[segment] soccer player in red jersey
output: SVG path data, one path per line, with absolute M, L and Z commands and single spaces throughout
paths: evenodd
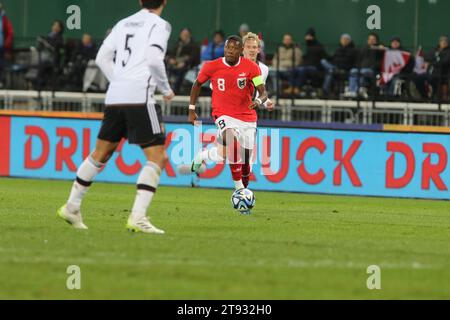
M 212 115 L 218 130 L 218 146 L 203 151 L 197 154 L 192 163 L 191 171 L 198 172 L 204 161 L 209 160 L 216 162 L 224 161 L 227 154 L 225 146 L 228 146 L 228 159 L 230 163 L 232 174 L 236 189 L 246 188 L 242 180 L 242 166 L 250 166 L 252 150 L 255 144 L 257 120 L 256 109 L 263 105 L 267 101 L 268 97 L 260 69 L 256 63 L 241 56 L 243 51 L 242 39 L 237 36 L 232 36 L 227 39 L 225 46 L 225 57 L 208 62 L 203 66 L 192 88 L 189 109 L 189 121 L 195 125 L 198 117 L 195 111 L 195 106 L 203 84 L 210 79 L 213 91 L 212 98 Z M 258 97 L 253 99 L 255 88 L 258 93 Z M 236 146 L 240 145 L 240 154 L 238 154 Z

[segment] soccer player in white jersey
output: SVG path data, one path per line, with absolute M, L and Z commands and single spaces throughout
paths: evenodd
M 152 225 L 147 216 L 147 211 L 158 186 L 161 173 L 165 166 L 168 158 L 164 148 L 165 140 L 165 132 L 162 122 L 161 107 L 155 104 L 154 95 L 156 86 L 168 102 L 175 96 L 170 87 L 165 69 L 164 59 L 171 30 L 171 25 L 160 17 L 166 4 L 166 0 L 140 0 L 142 8 L 139 12 L 118 22 L 99 50 L 96 61 L 110 83 L 106 96 L 104 116 L 95 149 L 79 168 L 68 201 L 58 211 L 58 215 L 77 229 L 88 229 L 83 222 L 80 208 L 82 200 L 97 175 L 111 157 L 123 138 L 128 138 L 129 143 L 138 145 L 142 148 L 147 160 L 137 180 L 137 193 L 132 210 L 126 226 L 128 231 L 161 234 L 165 232 Z
M 256 33 L 248 32 L 243 38 L 244 49 L 243 52 L 244 57 L 253 61 L 259 66 L 264 84 L 266 84 L 269 73 L 269 67 L 257 59 L 261 51 L 261 41 Z M 252 154 L 246 156 L 250 157 L 247 162 L 242 166 L 242 182 L 244 187 L 247 188 L 249 184 L 250 177 L 252 166 Z M 269 111 L 273 111 L 274 105 L 272 101 L 269 98 L 264 104 L 265 108 Z M 256 98 L 260 97 L 258 91 L 255 90 Z M 255 149 L 251 149 L 252 151 Z
M 258 64 L 260 68 L 262 76 L 264 83 L 266 83 L 269 73 L 269 67 L 260 61 L 258 61 L 258 56 L 261 51 L 261 41 L 256 33 L 248 32 L 243 38 L 244 48 L 243 53 L 244 57 L 253 61 Z M 268 106 L 273 107 L 273 105 L 270 101 L 266 103 L 266 107 Z

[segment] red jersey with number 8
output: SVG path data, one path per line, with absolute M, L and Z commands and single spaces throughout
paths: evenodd
M 257 112 L 249 109 L 252 103 L 252 99 L 255 89 L 253 82 L 255 78 L 261 77 L 261 71 L 258 65 L 251 60 L 241 57 L 238 63 L 234 67 L 227 64 L 225 58 L 221 58 L 205 63 L 200 72 L 197 79 L 201 84 L 211 79 L 212 91 L 212 115 L 217 118 L 224 115 L 246 122 L 257 122 Z

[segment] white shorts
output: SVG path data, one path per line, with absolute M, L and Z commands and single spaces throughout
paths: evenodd
M 225 130 L 229 129 L 233 129 L 237 135 L 238 142 L 242 147 L 246 149 L 253 150 L 254 148 L 257 130 L 257 122 L 245 122 L 234 118 L 229 116 L 220 116 L 215 122 L 216 126 L 218 129 L 218 140 L 223 142 L 223 134 Z

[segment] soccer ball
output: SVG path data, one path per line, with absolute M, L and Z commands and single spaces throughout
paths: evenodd
M 256 199 L 252 191 L 248 189 L 239 189 L 241 190 L 237 190 L 232 194 L 231 201 L 234 209 L 235 209 L 241 213 L 242 214 L 247 214 L 247 215 L 251 213 L 251 209 L 255 206 Z

